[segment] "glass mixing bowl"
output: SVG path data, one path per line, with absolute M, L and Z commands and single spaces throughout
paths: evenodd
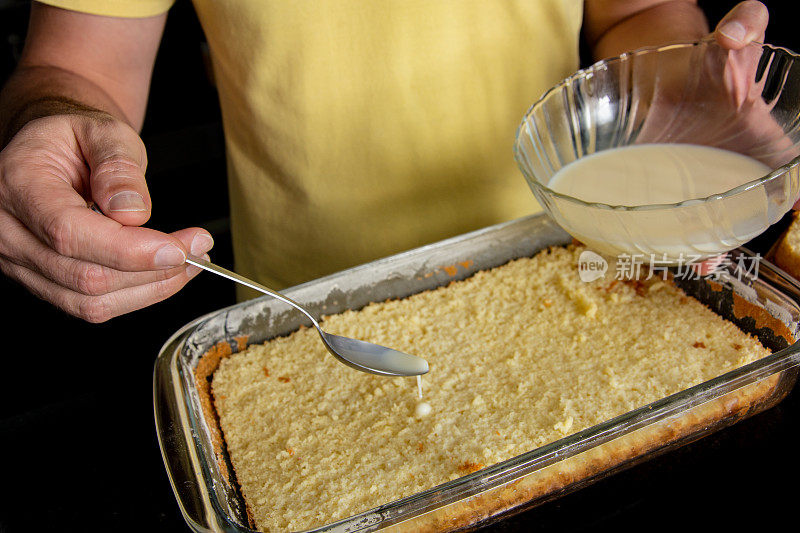
M 684 43 L 630 52 L 579 71 L 550 89 L 528 110 L 518 130 L 514 148 L 515 158 L 538 201 L 560 226 L 595 251 L 611 255 L 641 254 L 674 264 L 712 257 L 742 245 L 782 217 L 800 197 L 800 56 L 785 49 L 755 42 L 739 51 L 726 51 L 710 38 L 696 43 Z M 590 202 L 557 192 L 548 187 L 556 172 L 569 163 L 596 152 L 624 146 L 658 143 L 686 143 L 729 150 L 755 158 L 774 170 L 743 185 L 702 198 L 694 198 L 671 204 L 643 205 L 612 205 Z

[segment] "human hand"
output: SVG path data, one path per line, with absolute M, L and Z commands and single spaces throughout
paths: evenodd
M 760 1 L 748 0 L 737 5 L 720 21 L 715 30 L 704 39 L 706 44 L 694 50 L 665 55 L 641 74 L 653 76 L 649 117 L 637 142 L 681 142 L 713 146 L 743 153 L 774 167 L 779 166 L 793 157 L 789 152 L 792 148 L 782 129 L 770 114 L 774 102 L 770 100 L 765 87 L 766 78 L 759 70 L 773 60 L 756 42 L 763 42 L 769 18 L 768 10 Z
M 685 142 L 714 146 L 747 154 L 774 168 L 787 162 L 797 155 L 797 149 L 771 114 L 774 103 L 765 89 L 765 79 L 756 73 L 763 55 L 762 47 L 751 43 L 764 41 L 769 19 L 768 9 L 760 2 L 752 0 L 741 2 L 725 15 L 707 39 L 719 45 L 705 48 L 701 62 L 682 63 L 677 66 L 675 80 L 688 79 L 692 82 L 664 83 L 654 106 L 659 112 L 652 115 L 651 128 L 644 131 L 643 140 L 650 142 Z M 696 265 L 697 271 L 702 275 L 713 273 L 726 258 L 724 253 Z M 679 71 L 683 68 L 694 69 L 695 78 Z
M 727 13 L 717 25 L 712 34 L 717 43 L 724 48 L 730 50 L 740 50 L 753 41 L 763 42 L 765 38 L 765 32 L 768 25 L 769 15 L 767 8 L 760 1 L 749 0 L 740 3 Z M 723 254 L 700 263 L 697 267 L 699 275 L 707 275 L 713 273 L 724 260 L 727 254 Z M 740 75 L 737 83 L 733 84 L 734 90 L 746 87 L 747 81 L 745 77 Z
M 713 33 L 715 40 L 722 46 L 731 50 L 741 50 L 754 41 L 764 41 L 769 17 L 767 8 L 761 2 L 750 0 L 741 3 L 734 7 L 720 22 Z M 746 86 L 746 77 L 740 73 L 739 78 L 733 85 L 740 87 Z M 794 205 L 794 209 L 800 209 L 800 200 Z
M 712 34 L 714 38 L 723 48 L 731 50 L 740 50 L 753 41 L 764 42 L 765 32 L 768 25 L 769 15 L 767 8 L 763 3 L 755 0 L 747 0 L 736 5 L 732 10 L 728 12 L 718 24 Z
M 163 300 L 180 290 L 200 269 L 184 264 L 186 251 L 201 256 L 211 249 L 214 239 L 202 228 L 187 228 L 168 234 L 140 227 L 150 217 L 151 203 L 144 176 L 147 158 L 144 146 L 134 129 L 108 115 L 100 112 L 81 115 L 56 115 L 33 120 L 20 130 L 0 153 L 0 269 L 35 294 L 71 314 L 91 322 L 100 322 Z M 106 216 L 87 208 L 87 202 L 94 202 Z

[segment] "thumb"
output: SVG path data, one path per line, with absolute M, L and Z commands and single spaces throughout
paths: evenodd
M 149 219 L 152 205 L 144 175 L 147 163 L 146 153 L 144 145 L 136 132 L 126 124 L 112 118 L 83 117 L 75 129 L 77 139 L 89 169 L 88 187 L 92 198 L 105 215 L 126 226 L 138 226 L 143 224 Z
M 764 4 L 755 0 L 748 0 L 738 4 L 726 14 L 717 26 L 714 35 L 718 43 L 724 48 L 734 50 L 741 49 L 753 41 L 759 41 L 763 42 L 769 18 L 768 10 Z

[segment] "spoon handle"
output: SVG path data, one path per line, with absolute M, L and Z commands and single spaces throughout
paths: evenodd
M 302 306 L 293 300 L 285 296 L 278 292 L 229 270 L 194 255 L 187 254 L 185 262 L 226 278 L 271 296 L 292 306 L 303 313 L 313 322 L 315 326 L 319 327 L 317 320 Z

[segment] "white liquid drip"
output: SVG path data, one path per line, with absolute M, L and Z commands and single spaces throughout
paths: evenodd
M 415 415 L 417 418 L 421 418 L 430 414 L 432 410 L 432 408 L 430 404 L 426 402 L 419 402 L 416 407 L 415 411 Z M 423 396 L 422 389 L 422 383 L 421 376 L 417 375 L 417 380 L 418 396 L 421 401 Z

